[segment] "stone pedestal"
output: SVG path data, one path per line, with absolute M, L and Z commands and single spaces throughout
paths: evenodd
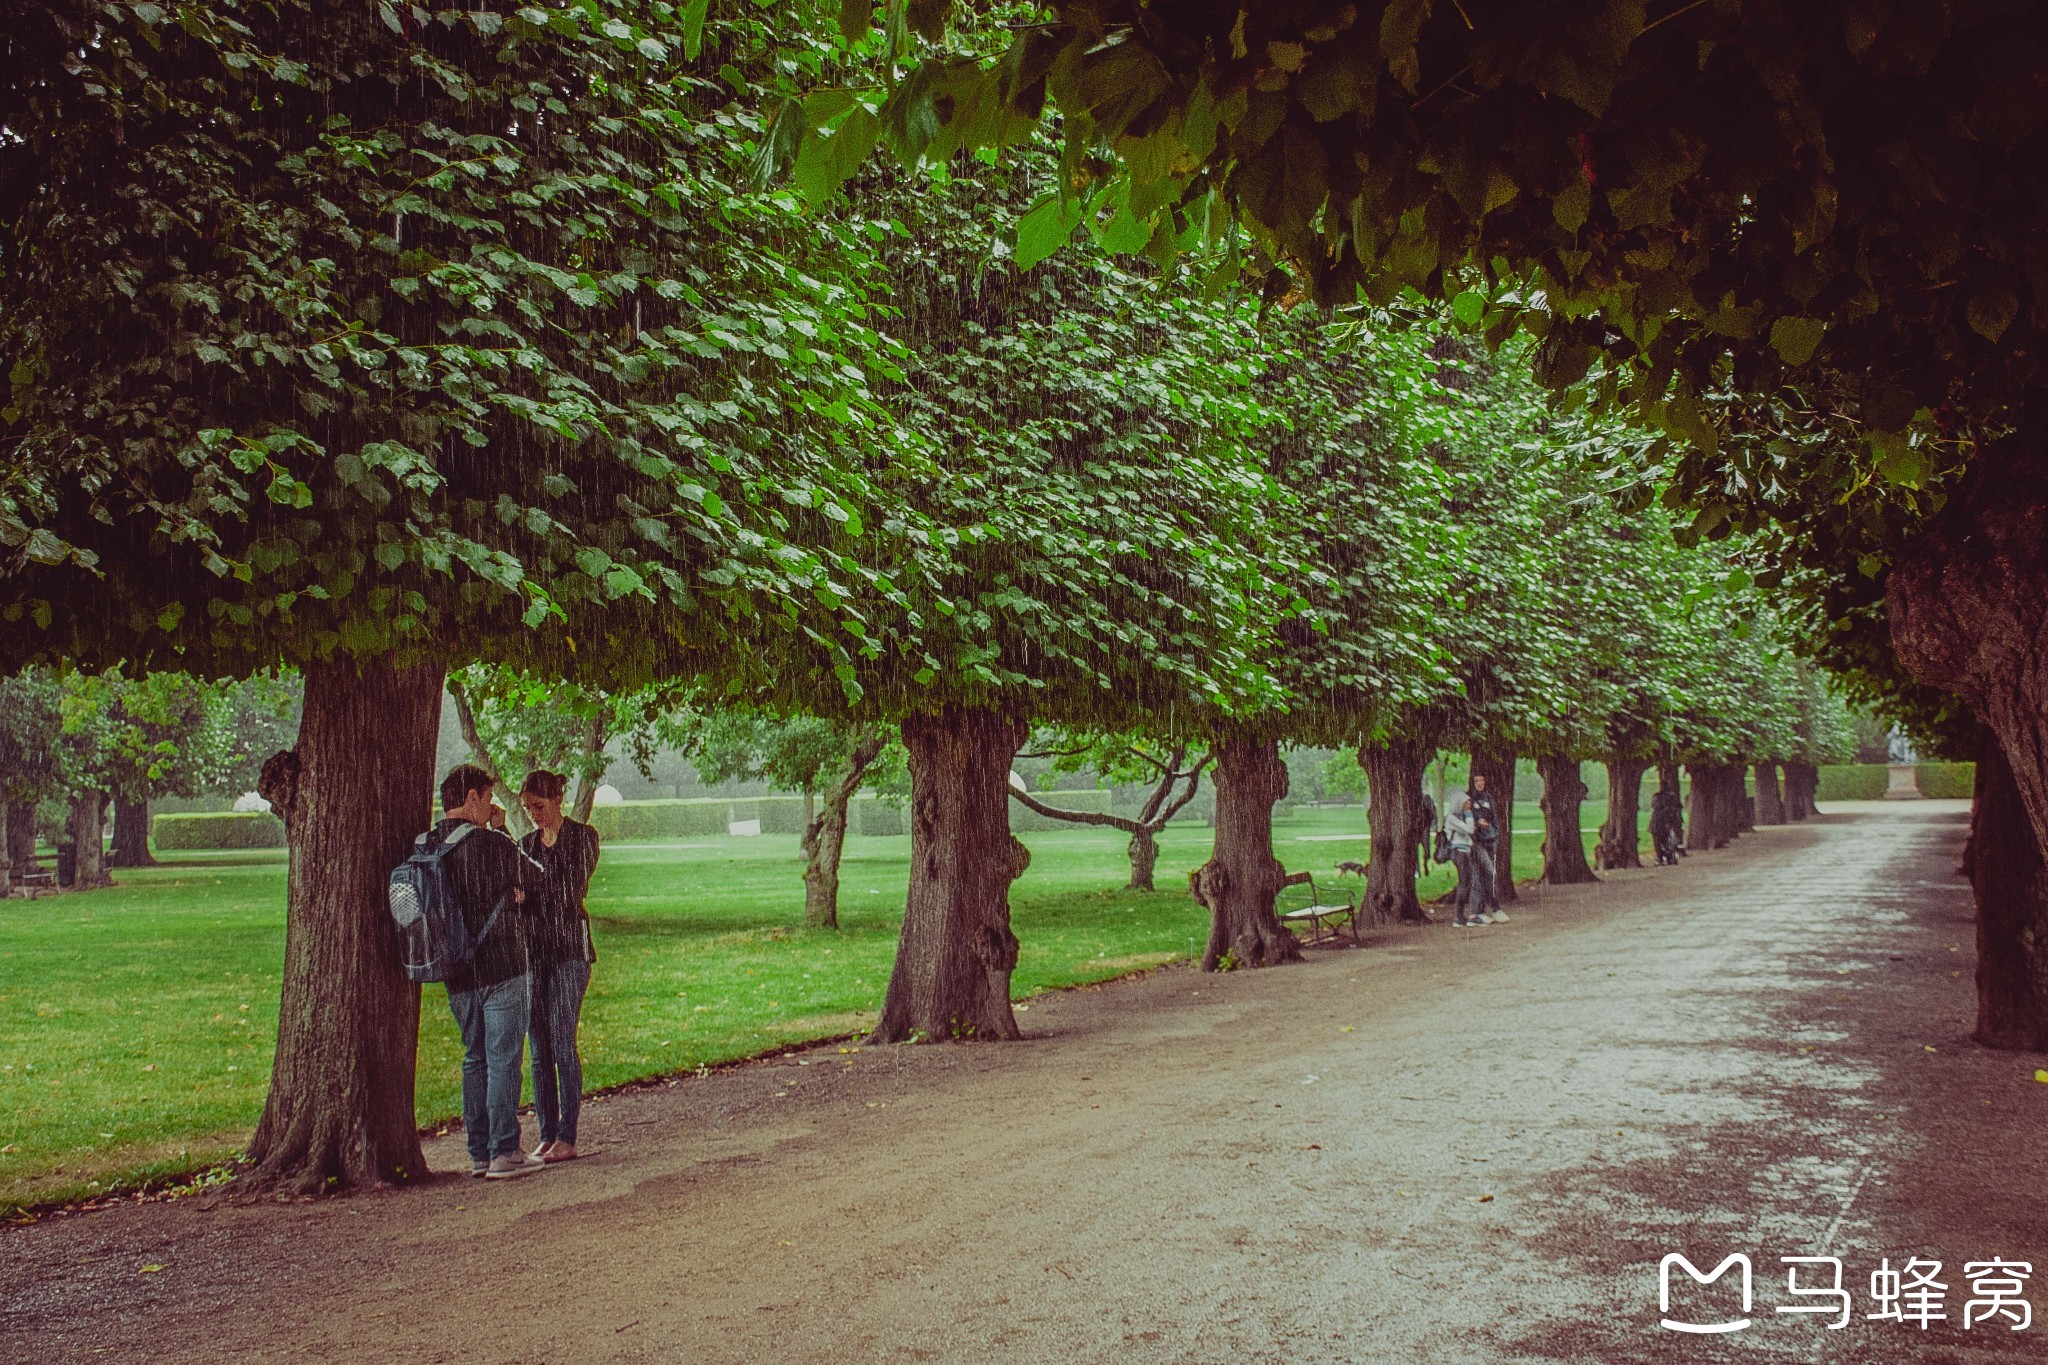
M 1889 781 L 1885 799 L 1922 799 L 1922 794 L 1917 785 L 1917 765 L 1909 763 L 1890 763 L 1888 767 Z

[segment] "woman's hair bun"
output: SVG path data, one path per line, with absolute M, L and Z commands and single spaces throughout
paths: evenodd
M 521 795 L 532 795 L 544 800 L 559 800 L 564 797 L 568 780 L 565 774 L 539 769 L 528 774 L 521 788 Z

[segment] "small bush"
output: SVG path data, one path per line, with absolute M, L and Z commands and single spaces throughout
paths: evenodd
M 761 798 L 752 804 L 757 805 L 763 834 L 801 835 L 804 831 L 804 819 L 805 799 L 799 795 L 779 795 Z
M 156 816 L 153 821 L 154 846 L 161 851 L 184 851 L 277 848 L 286 847 L 285 831 L 281 820 L 271 812 L 245 812 L 165 814 Z
M 1917 766 L 1916 779 L 1918 788 L 1923 796 L 1933 799 L 1970 799 L 1974 796 L 1975 763 L 1922 763 Z
M 871 797 L 862 797 L 851 802 L 849 808 L 849 825 L 853 833 L 863 836 L 878 837 L 899 836 L 908 833 L 908 822 L 905 808 Z
M 1879 764 L 1820 765 L 1816 804 L 1823 804 L 1829 801 L 1858 801 L 1883 799 L 1888 788 L 1889 776 L 1887 766 Z
M 734 803 L 717 797 L 680 800 L 637 801 L 593 807 L 591 822 L 605 842 L 664 841 L 728 835 Z

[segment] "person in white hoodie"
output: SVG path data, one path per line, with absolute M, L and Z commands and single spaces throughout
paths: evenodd
M 1457 808 L 1446 817 L 1445 826 L 1457 879 L 1454 900 L 1455 914 L 1453 928 L 1490 923 L 1483 913 L 1468 919 L 1467 912 L 1469 904 L 1484 903 L 1474 876 L 1473 848 L 1477 825 L 1472 801 L 1468 796 L 1460 798 Z

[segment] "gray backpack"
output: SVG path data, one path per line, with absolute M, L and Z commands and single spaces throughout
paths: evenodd
M 399 932 L 401 960 L 408 978 L 415 983 L 444 982 L 465 972 L 473 963 L 478 950 L 510 902 L 510 892 L 492 909 L 481 930 L 473 936 L 456 898 L 446 864 L 447 857 L 477 826 L 464 823 L 442 837 L 430 831 L 419 836 L 409 857 L 389 874 L 388 907 Z

